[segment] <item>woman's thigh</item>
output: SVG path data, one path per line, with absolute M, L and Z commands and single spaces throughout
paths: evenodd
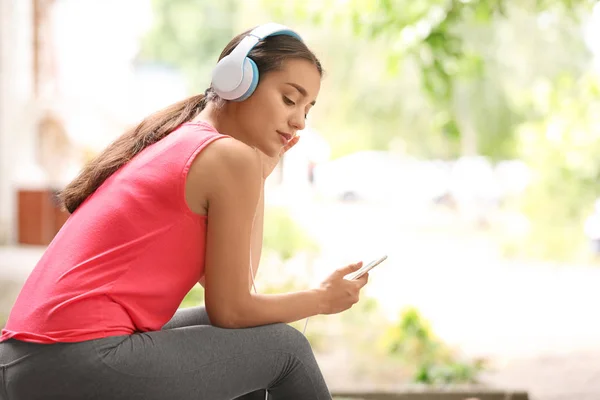
M 152 394 L 161 393 L 158 398 L 229 400 L 262 389 L 268 389 L 272 399 L 331 399 L 308 341 L 298 330 L 285 324 L 274 324 L 246 329 L 224 329 L 205 325 L 185 327 L 133 335 L 115 346 L 97 346 L 98 354 L 102 361 L 113 370 L 141 382 L 133 387 L 149 387 L 141 398 L 150 399 Z M 130 392 L 126 398 L 133 399 L 136 392 Z
M 284 323 L 245 329 L 222 329 L 207 325 L 197 325 L 77 343 L 44 346 L 41 351 L 29 352 L 4 369 L 9 399 L 13 400 L 62 399 L 106 399 L 149 400 L 166 398 L 228 400 L 268 387 L 271 399 L 331 399 L 309 344 L 300 332 Z

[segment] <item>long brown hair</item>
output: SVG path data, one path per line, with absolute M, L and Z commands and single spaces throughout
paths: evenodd
M 193 96 L 163 109 L 147 117 L 138 125 L 124 133 L 85 166 L 78 176 L 60 193 L 59 197 L 65 209 L 72 213 L 116 171 L 147 147 L 159 141 L 176 129 L 182 124 L 191 120 L 201 112 L 209 102 L 216 102 L 218 106 L 223 104 L 224 100 L 220 99 L 214 91 L 209 88 L 206 93 Z M 248 55 L 256 64 L 259 72 L 259 76 L 263 76 L 268 72 L 282 68 L 284 61 L 291 59 L 304 59 L 313 62 L 322 77 L 323 72 L 320 62 L 312 51 L 308 49 L 304 43 L 289 35 L 275 35 L 267 38 L 255 46 Z M 238 35 L 231 40 L 220 55 L 219 60 L 228 55 L 251 30 L 249 30 Z

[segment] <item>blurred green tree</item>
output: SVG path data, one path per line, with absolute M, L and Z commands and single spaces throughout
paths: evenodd
M 600 149 L 600 78 L 595 74 L 589 73 L 577 78 L 565 75 L 553 82 L 539 81 L 532 92 L 523 99 L 530 104 L 531 111 L 526 123 L 522 124 L 518 131 L 518 141 L 523 159 L 533 168 L 533 182 L 517 206 L 532 220 L 531 229 L 521 246 L 511 246 L 514 252 L 527 257 L 587 261 L 587 248 L 581 245 L 585 243 L 583 221 L 593 210 L 593 203 L 600 195 L 600 162 L 598 156 Z
M 507 52 L 499 51 L 506 42 L 507 27 L 505 21 L 516 22 L 524 36 L 510 46 L 513 53 L 517 53 L 540 68 L 533 70 L 535 74 L 557 73 L 557 66 L 572 69 L 582 60 L 583 44 L 572 39 L 579 36 L 577 20 L 598 0 L 532 0 L 515 3 L 504 0 L 363 0 L 286 1 L 260 0 L 278 20 L 300 19 L 347 35 L 340 43 L 349 42 L 359 54 L 364 39 L 379 50 L 377 55 L 385 64 L 388 75 L 394 78 L 405 73 L 418 80 L 427 103 L 424 112 L 431 124 L 430 129 L 419 129 L 420 136 L 442 134 L 442 138 L 419 140 L 421 146 L 408 146 L 411 151 L 430 156 L 450 156 L 479 153 L 495 158 L 515 156 L 514 128 L 520 119 L 519 112 L 512 109 L 506 91 L 506 75 L 512 72 L 507 70 L 515 61 L 500 58 Z M 368 107 L 363 114 L 372 122 L 381 119 L 389 121 L 395 119 L 387 112 L 391 107 L 398 115 L 402 108 L 389 101 L 388 92 L 376 90 L 377 94 L 368 98 L 370 109 L 364 100 L 355 108 Z M 407 92 L 405 86 L 394 86 L 396 100 L 415 101 L 398 94 Z M 381 78 L 380 70 L 374 69 L 370 78 L 363 73 L 359 79 L 387 81 Z M 557 25 L 552 35 L 534 27 L 549 24 Z M 513 27 L 508 39 L 514 42 L 519 33 Z M 548 59 L 549 54 L 554 62 L 543 66 L 539 61 Z M 523 14 L 528 14 L 529 26 L 523 24 Z M 561 23 L 540 21 L 554 21 L 559 17 Z M 365 63 L 364 52 L 359 62 Z
M 282 261 L 286 261 L 295 256 L 298 252 L 303 251 L 315 254 L 320 251 L 319 245 L 302 226 L 295 221 L 286 208 L 280 207 L 268 207 L 265 209 L 264 224 L 265 227 L 264 232 L 263 244 L 265 248 L 276 253 Z
M 158 63 L 170 66 L 181 70 L 188 80 L 190 91 L 194 93 L 203 92 L 210 82 L 210 72 L 225 44 L 236 34 L 235 29 L 236 7 L 237 1 L 233 0 L 210 1 L 198 0 L 152 0 L 154 22 L 150 30 L 143 39 L 137 61 L 141 63 Z
M 573 25 L 563 21 L 551 37 L 541 29 L 531 29 L 542 14 L 576 15 L 594 2 L 590 0 L 527 1 L 508 7 L 506 0 L 345 1 L 342 7 L 334 0 L 316 2 L 259 0 L 211 2 L 199 0 L 153 0 L 155 21 L 152 29 L 144 39 L 139 62 L 160 62 L 180 68 L 188 78 L 192 92 L 202 91 L 210 82 L 210 72 L 222 48 L 239 31 L 272 19 L 291 24 L 307 23 L 305 32 L 328 68 L 336 72 L 331 76 L 327 75 L 319 104 L 311 120 L 334 143 L 333 157 L 366 148 L 378 149 L 399 148 L 417 155 L 446 158 L 477 152 L 496 158 L 505 158 L 515 155 L 513 130 L 520 117 L 512 105 L 507 91 L 510 86 L 518 86 L 516 79 L 528 78 L 514 68 L 521 58 L 521 70 L 555 74 L 556 68 L 579 64 L 583 50 L 572 38 L 576 33 Z M 518 44 L 513 39 L 521 34 Z M 515 54 L 515 59 L 505 59 Z

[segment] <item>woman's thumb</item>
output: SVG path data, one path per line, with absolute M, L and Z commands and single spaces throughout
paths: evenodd
M 356 271 L 361 268 L 363 264 L 362 261 L 358 261 L 360 262 L 350 264 L 337 270 L 337 275 L 342 277 Z

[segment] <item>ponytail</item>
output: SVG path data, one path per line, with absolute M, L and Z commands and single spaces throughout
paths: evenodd
M 205 107 L 207 102 L 205 94 L 200 94 L 176 103 L 145 118 L 140 124 L 126 132 L 112 143 L 100 154 L 86 165 L 79 175 L 58 195 L 66 210 L 72 213 L 116 171 L 147 147 L 161 140 L 182 124 L 191 120 Z

